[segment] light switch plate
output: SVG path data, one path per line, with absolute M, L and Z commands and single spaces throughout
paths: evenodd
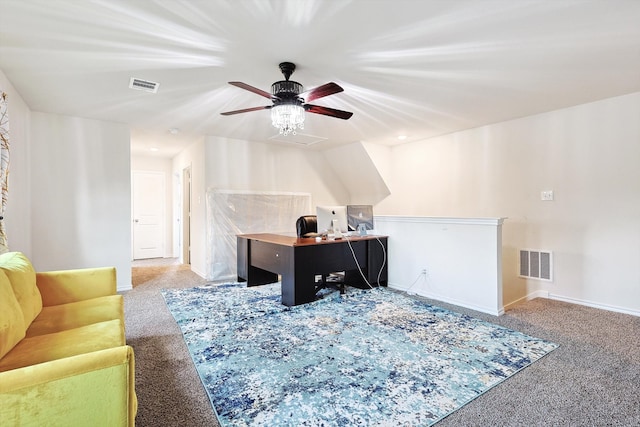
M 554 195 L 552 190 L 549 190 L 545 191 L 541 191 L 541 200 L 544 201 L 553 201 L 554 199 Z

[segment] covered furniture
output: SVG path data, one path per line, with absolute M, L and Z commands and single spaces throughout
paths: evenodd
M 125 343 L 123 296 L 116 294 L 116 268 L 100 268 L 36 273 L 26 256 L 18 252 L 11 252 L 0 255 L 0 425 L 62 426 L 81 425 L 104 426 L 134 426 L 137 403 L 134 387 L 134 350 Z

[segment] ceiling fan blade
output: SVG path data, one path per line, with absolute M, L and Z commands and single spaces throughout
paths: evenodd
M 249 91 L 269 99 L 279 98 L 275 96 L 274 96 L 270 93 L 252 86 L 242 82 L 238 82 L 234 81 L 235 82 L 230 82 L 228 83 L 235 86 Z
M 304 104 L 304 107 L 307 112 L 319 114 L 342 119 L 346 120 L 350 118 L 353 114 L 352 112 L 342 111 L 344 110 L 339 110 L 327 107 L 318 106 L 316 105 Z
M 335 83 L 331 82 L 305 92 L 300 95 L 306 102 L 310 102 L 317 99 L 337 93 L 342 92 L 344 89 Z
M 248 112 L 261 110 L 266 109 L 270 109 L 273 107 L 271 106 L 262 106 L 260 107 L 254 107 L 240 110 L 236 110 L 227 112 L 219 113 L 222 115 L 226 115 L 224 116 Z

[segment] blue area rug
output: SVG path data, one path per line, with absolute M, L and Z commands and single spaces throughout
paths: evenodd
M 247 288 L 244 284 L 225 284 L 186 289 L 173 289 L 161 291 L 168 307 L 181 329 L 190 353 L 222 426 L 429 426 L 555 349 L 555 344 L 428 304 L 384 288 L 363 291 L 348 287 L 348 293 L 327 292 L 320 301 L 288 308 L 280 304 L 280 284 Z

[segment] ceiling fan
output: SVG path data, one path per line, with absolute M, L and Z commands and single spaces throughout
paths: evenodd
M 281 134 L 296 133 L 296 129 L 303 129 L 304 119 L 304 113 L 308 112 L 348 120 L 354 113 L 306 103 L 323 97 L 342 92 L 343 88 L 332 82 L 320 86 L 302 93 L 303 87 L 300 83 L 288 80 L 295 70 L 295 64 L 288 62 L 282 62 L 278 66 L 286 79 L 272 84 L 270 93 L 242 82 L 228 82 L 232 85 L 249 91 L 269 99 L 273 101 L 271 105 L 250 108 L 220 113 L 224 116 L 266 109 L 270 109 L 273 126 L 279 129 Z

